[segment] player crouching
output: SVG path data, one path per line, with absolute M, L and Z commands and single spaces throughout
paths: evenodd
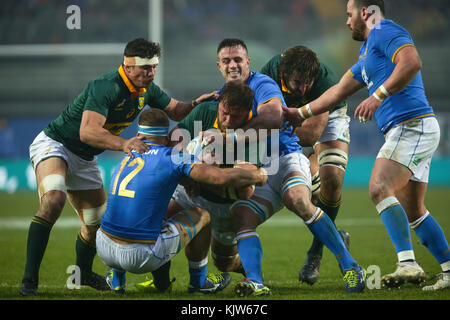
M 138 138 L 142 139 L 150 148 L 143 154 L 133 151 L 131 156 L 125 155 L 114 171 L 108 197 L 107 208 L 98 231 L 96 241 L 98 255 L 105 264 L 111 268 L 105 277 L 113 292 L 125 292 L 126 272 L 137 274 L 152 273 L 153 279 L 144 287 L 151 291 L 170 291 L 172 284 L 169 275 L 171 259 L 191 241 L 209 237 L 210 216 L 205 210 L 185 210 L 176 214 L 165 220 L 166 211 L 173 192 L 182 179 L 188 178 L 211 185 L 220 185 L 238 187 L 265 184 L 267 177 L 262 170 L 243 170 L 239 168 L 220 168 L 201 163 L 192 155 L 184 154 L 173 148 L 167 146 L 169 141 L 168 137 L 169 121 L 165 113 L 157 109 L 150 109 L 142 112 L 140 117 Z M 229 273 L 206 276 L 191 274 L 191 283 L 198 284 L 189 288 L 189 292 L 214 293 L 226 288 L 232 279 Z

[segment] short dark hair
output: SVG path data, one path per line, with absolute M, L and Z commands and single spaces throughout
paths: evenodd
M 138 123 L 140 125 L 146 126 L 163 127 L 168 127 L 169 125 L 169 119 L 166 113 L 163 111 L 159 109 L 153 108 L 149 108 L 141 112 Z
M 304 46 L 296 46 L 287 50 L 282 56 L 279 67 L 279 75 L 281 79 L 285 82 L 290 80 L 293 75 L 300 76 L 300 81 L 304 84 L 308 84 L 315 80 L 319 72 L 320 66 L 320 62 L 315 52 L 308 48 Z
M 253 97 L 254 95 L 252 90 L 247 84 L 240 80 L 236 80 L 227 82 L 220 92 L 218 100 L 220 102 L 225 102 L 229 108 L 234 108 L 249 111 L 253 108 Z
M 247 46 L 243 40 L 235 38 L 226 38 L 219 43 L 217 50 L 217 54 L 219 53 L 222 48 L 228 47 L 232 47 L 241 46 L 248 52 Z
M 354 0 L 354 2 L 356 6 L 358 9 L 362 9 L 363 7 L 367 7 L 366 8 L 372 5 L 378 6 L 379 7 L 382 14 L 385 15 L 385 5 L 384 0 Z
M 160 57 L 161 55 L 161 49 L 159 44 L 154 42 L 149 41 L 143 38 L 137 38 L 128 42 L 124 50 L 124 56 L 129 57 L 137 56 L 143 58 L 151 58 L 155 56 Z

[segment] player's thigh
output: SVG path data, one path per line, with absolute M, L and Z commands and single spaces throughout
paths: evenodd
M 35 170 L 37 184 L 40 202 L 40 207 L 36 215 L 54 224 L 59 217 L 65 204 L 67 191 L 66 182 L 67 165 L 63 159 L 57 157 L 53 157 L 41 161 L 37 166 Z
M 182 212 L 180 212 L 171 217 L 168 221 L 176 227 L 180 236 L 180 240 L 181 248 L 185 248 L 188 243 L 190 243 L 205 226 L 209 225 L 210 221 L 209 213 L 205 210 L 185 210 Z
M 335 140 L 321 143 L 316 145 L 318 156 L 318 161 L 320 168 L 321 192 L 324 197 L 328 200 L 339 201 L 342 186 L 348 161 L 348 151 L 349 147 L 347 143 L 345 142 Z
M 400 202 L 406 213 L 408 217 L 409 222 L 415 221 L 421 217 L 425 214 L 427 210 L 424 203 L 425 198 L 428 185 L 427 183 L 419 182 L 410 180 L 405 187 L 400 190 L 396 192 L 396 197 Z
M 395 194 L 399 190 L 403 189 L 408 182 L 412 174 L 408 168 L 401 164 L 392 160 L 381 158 L 377 158 L 373 167 L 369 184 L 369 192 L 372 199 L 375 203 L 378 203 L 386 198 Z
M 298 216 L 304 220 L 310 219 L 314 213 L 315 207 L 311 200 L 311 188 L 305 181 L 305 177 L 298 175 L 293 177 L 297 180 L 297 184 L 286 190 L 283 194 L 283 203 L 285 204 L 286 208 L 293 212 Z
M 263 223 L 268 219 L 276 212 L 282 209 L 283 205 L 280 196 L 266 183 L 264 186 L 255 188 L 255 192 L 251 199 L 245 200 L 239 200 L 234 203 L 233 204 L 230 209 L 232 226 L 234 232 L 250 229 L 256 229 L 257 226 Z

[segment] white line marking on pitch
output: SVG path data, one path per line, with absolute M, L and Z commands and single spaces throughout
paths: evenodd
M 259 227 L 271 227 L 290 226 L 305 227 L 305 225 L 301 219 L 294 215 L 286 215 L 284 214 L 279 216 L 275 215 Z M 0 217 L 0 229 L 16 229 L 14 230 L 28 229 L 32 218 L 24 217 Z M 336 223 L 337 227 L 354 226 L 377 226 L 382 224 L 381 219 L 377 218 L 344 218 L 340 219 L 338 216 Z M 78 228 L 81 226 L 81 221 L 76 217 L 60 217 L 53 227 L 59 229 Z

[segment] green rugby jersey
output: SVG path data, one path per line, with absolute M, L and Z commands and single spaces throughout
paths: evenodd
M 127 127 L 131 124 L 145 105 L 149 105 L 155 108 L 164 109 L 169 103 L 171 98 L 160 88 L 156 84 L 152 83 L 149 88 L 143 88 L 139 89 L 135 88 L 126 75 L 121 65 L 117 71 L 104 74 L 93 80 L 88 83 L 80 94 L 67 106 L 63 112 L 44 129 L 45 134 L 51 138 L 61 143 L 72 152 L 86 160 L 92 160 L 94 156 L 104 151 L 81 142 L 79 134 L 82 116 L 83 112 L 87 110 L 94 111 L 103 115 L 107 118 L 104 127 L 114 135 L 118 135 Z
M 300 98 L 291 94 L 284 84 L 280 77 L 278 72 L 281 59 L 284 54 L 279 54 L 270 59 L 262 68 L 260 72 L 269 76 L 277 82 L 282 91 L 286 103 L 288 107 L 294 107 L 298 108 L 320 97 L 324 92 L 337 83 L 337 81 L 334 74 L 328 66 L 320 62 L 320 69 L 311 89 L 306 95 Z M 330 110 L 330 113 L 347 105 L 345 100 Z
M 183 120 L 179 122 L 177 126 L 188 131 L 192 140 L 199 135 L 199 131 L 205 131 L 211 129 L 216 129 L 220 131 L 218 124 L 218 101 L 212 101 L 208 102 L 204 102 L 200 104 L 189 113 Z M 236 160 L 241 160 L 251 162 L 260 167 L 260 157 L 265 149 L 265 142 L 252 145 L 252 157 L 250 154 L 250 145 L 246 143 L 245 146 L 244 159 L 238 159 L 238 154 L 236 151 L 232 157 Z M 226 198 L 222 198 L 215 194 L 208 191 L 208 187 L 200 184 L 202 197 L 216 203 L 232 203 L 236 200 Z M 232 167 L 232 164 L 224 164 L 220 167 Z M 224 145 L 223 155 L 225 159 L 226 149 Z M 248 120 L 252 119 L 252 112 L 250 112 Z M 194 126 L 197 121 L 200 125 Z M 257 154 L 253 154 L 255 150 Z

